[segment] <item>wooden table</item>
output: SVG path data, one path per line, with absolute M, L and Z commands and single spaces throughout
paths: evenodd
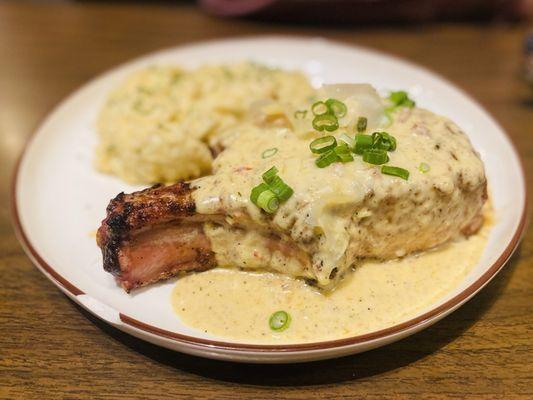
M 150 51 L 193 41 L 239 35 L 275 33 L 317 35 L 374 48 L 405 57 L 440 73 L 469 92 L 495 115 L 513 139 L 525 162 L 526 170 L 533 171 L 533 94 L 519 78 L 522 40 L 527 29 L 521 25 L 441 25 L 421 27 L 384 27 L 367 29 L 280 25 L 241 20 L 217 20 L 204 15 L 191 5 L 108 5 L 97 3 L 53 3 L 48 6 L 18 2 L 0 3 L 0 377 L 0 399 L 164 399 L 189 398 L 193 399 L 360 398 L 368 399 L 397 398 L 533 398 L 532 344 L 533 327 L 533 235 L 527 235 L 521 247 L 503 271 L 477 296 L 462 308 L 428 330 L 387 347 L 352 357 L 303 365 L 272 366 L 242 365 L 205 360 L 175 353 L 142 342 L 99 322 L 72 303 L 34 268 L 15 238 L 10 223 L 8 204 L 10 176 L 16 159 L 33 130 L 56 103 L 87 80 L 121 62 Z M 529 188 L 533 187 L 530 174 L 528 178 Z

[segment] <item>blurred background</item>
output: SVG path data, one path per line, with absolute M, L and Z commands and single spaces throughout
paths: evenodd
M 436 20 L 482 19 L 528 19 L 533 11 L 533 3 L 529 0 L 308 0 L 200 0 L 199 4 L 207 11 L 215 15 L 226 16 L 253 16 L 270 20 L 291 21 L 340 23 L 363 23 L 367 24 L 391 22 L 420 22 Z
M 533 0 L 115 0 L 111 1 L 101 0 L 11 0 L 18 2 L 41 3 L 101 3 L 161 5 L 195 5 L 205 13 L 220 17 L 235 18 L 249 18 L 266 21 L 283 21 L 283 22 L 348 24 L 355 23 L 368 25 L 384 23 L 417 23 L 441 21 L 467 21 L 530 20 L 533 16 Z
M 529 19 L 533 14 L 533 1 L 529 0 L 196 0 L 197 5 L 208 14 L 224 17 L 248 17 L 262 20 L 294 22 L 347 24 L 352 23 L 359 23 L 368 24 L 398 22 L 424 22 L 440 20 L 500 20 L 507 19 L 512 20 Z M 179 3 L 179 0 L 166 0 L 158 3 Z M 155 1 L 143 1 L 148 4 Z M 120 1 L 125 4 L 129 1 Z
M 533 41 L 532 32 L 533 0 L 219 0 L 179 1 L 0 0 L 0 276 L 0 370 L 12 373 L 0 373 L 0 399 L 65 398 L 60 388 L 71 388 L 72 398 L 99 398 L 98 393 L 115 388 L 120 381 L 118 398 L 135 398 L 142 389 L 146 399 L 170 398 L 173 393 L 204 393 L 194 398 L 237 398 L 241 390 L 255 395 L 253 385 L 242 387 L 236 384 L 216 385 L 214 379 L 203 379 L 203 361 L 191 360 L 193 374 L 153 361 L 103 334 L 33 267 L 15 238 L 10 221 L 11 178 L 17 160 L 30 136 L 56 104 L 90 79 L 122 63 L 152 51 L 207 40 L 239 36 L 276 34 L 323 37 L 350 45 L 363 46 L 410 60 L 442 75 L 480 102 L 508 132 L 524 161 L 529 187 L 533 185 L 530 172 L 533 168 Z M 349 359 L 314 370 L 319 378 L 331 367 L 340 378 L 338 385 L 308 386 L 320 396 L 353 398 L 356 391 L 377 395 L 363 398 L 385 398 L 390 393 L 400 393 L 409 382 L 407 395 L 419 398 L 436 383 L 441 392 L 457 399 L 467 392 L 473 398 L 526 398 L 531 392 L 531 362 L 525 338 L 531 338 L 531 307 L 524 293 L 532 288 L 530 278 L 533 235 L 527 235 L 514 263 L 503 270 L 504 278 L 497 280 L 466 306 L 446 319 L 450 328 L 398 344 L 391 357 L 377 352 L 365 359 L 371 373 L 354 382 Z M 445 343 L 460 334 L 468 325 L 468 334 L 434 356 L 412 363 L 417 354 L 434 352 L 433 334 Z M 301 399 L 298 388 L 286 388 L 281 377 L 260 398 L 281 397 L 289 392 Z M 210 376 L 231 376 L 233 370 L 224 365 L 206 363 Z M 492 348 L 484 336 L 486 327 L 502 346 Z M 307 367 L 301 369 L 300 378 L 306 381 Z M 2 396 L 2 388 L 9 387 L 11 396 Z

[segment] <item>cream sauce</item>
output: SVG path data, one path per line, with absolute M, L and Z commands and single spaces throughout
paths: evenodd
M 188 275 L 179 279 L 173 290 L 171 300 L 175 311 L 183 323 L 198 330 L 218 337 L 255 343 L 272 344 L 321 341 L 335 339 L 368 333 L 406 321 L 441 299 L 458 285 L 478 262 L 486 244 L 490 227 L 486 222 L 480 232 L 468 238 L 461 238 L 429 251 L 386 262 L 365 261 L 343 279 L 332 292 L 322 292 L 300 280 L 277 274 L 249 272 L 232 269 L 219 268 L 205 272 Z M 271 313 L 282 309 L 290 314 L 292 319 L 289 328 L 282 332 L 274 332 L 269 327 L 268 321 Z
M 426 110 L 415 108 L 395 112 L 393 124 L 386 130 L 396 137 L 398 144 L 396 151 L 389 153 L 390 164 L 410 170 L 409 181 L 381 174 L 380 167 L 365 163 L 358 155 L 354 161 L 345 164 L 335 163 L 326 168 L 317 168 L 315 161 L 316 157 L 309 149 L 309 142 L 318 135 L 303 138 L 290 128 L 243 125 L 227 143 L 228 147 L 214 161 L 214 174 L 194 181 L 194 196 L 198 213 L 231 215 L 227 225 L 240 225 L 245 214 L 256 224 L 290 238 L 312 256 L 312 268 L 296 276 L 307 276 L 311 273 L 321 287 L 332 286 L 332 271 L 336 268 L 338 278 L 350 267 L 354 257 L 374 257 L 393 258 L 442 243 L 459 232 L 461 225 L 472 219 L 483 203 L 481 195 L 485 180 L 483 166 L 464 133 L 451 121 Z M 261 174 L 273 166 L 277 166 L 280 176 L 294 191 L 294 195 L 272 216 L 266 215 L 248 199 L 252 188 L 261 182 Z M 403 199 L 404 203 L 383 207 L 382 202 L 388 199 Z M 262 152 L 275 147 L 278 151 L 271 157 L 263 159 Z M 429 163 L 432 169 L 426 174 L 417 169 L 421 163 Z M 364 224 L 372 226 L 373 238 Z M 389 218 L 393 211 L 398 221 Z M 270 270 L 284 271 L 271 265 Z M 473 193 L 470 200 L 465 197 Z M 218 262 L 228 263 L 227 259 Z

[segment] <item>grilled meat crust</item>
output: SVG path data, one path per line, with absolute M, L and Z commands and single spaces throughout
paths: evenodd
M 111 200 L 107 208 L 107 215 L 97 232 L 97 243 L 102 252 L 104 269 L 114 275 L 119 283 L 128 291 L 133 288 L 170 277 L 183 270 L 199 270 L 211 268 L 215 265 L 214 254 L 210 251 L 210 246 L 198 223 L 203 217 L 195 213 L 196 207 L 191 195 L 192 191 L 188 183 L 181 182 L 171 186 L 156 185 L 150 188 L 130 194 L 121 193 Z M 171 265 L 172 260 L 165 260 L 166 266 L 165 271 L 153 270 L 153 277 L 132 272 L 143 267 L 136 264 L 149 261 L 144 258 L 153 252 L 157 253 L 158 249 L 150 246 L 157 234 L 164 228 L 167 239 L 163 240 L 159 238 L 158 248 L 167 253 L 173 253 L 176 258 L 175 265 Z M 184 248 L 192 243 L 198 243 L 191 254 Z M 187 219 L 187 224 L 177 227 L 183 219 Z M 183 243 L 183 237 L 187 237 L 187 243 Z M 162 263 L 160 258 L 157 262 Z M 143 279 L 139 280 L 140 275 Z

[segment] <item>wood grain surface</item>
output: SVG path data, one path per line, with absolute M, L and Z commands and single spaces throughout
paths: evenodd
M 302 25 L 295 26 L 246 20 L 219 20 L 201 14 L 194 6 L 182 3 L 153 5 L 55 2 L 50 5 L 15 1 L 0 3 L 0 399 L 236 399 L 393 398 L 397 399 L 418 398 L 522 399 L 533 398 L 532 342 L 533 338 L 533 236 L 529 228 L 523 243 L 504 270 L 476 297 L 446 319 L 423 332 L 392 345 L 360 355 L 310 364 L 278 366 L 243 365 L 211 361 L 174 353 L 143 342 L 99 322 L 72 303 L 29 262 L 13 234 L 8 208 L 10 179 L 15 160 L 35 128 L 57 102 L 87 80 L 121 62 L 150 51 L 199 40 L 251 34 L 281 33 L 324 36 L 336 40 L 370 47 L 410 59 L 440 73 L 470 93 L 496 117 L 513 139 L 529 172 L 533 171 L 533 91 L 521 81 L 522 42 L 527 29 L 526 25 L 443 25 L 364 28 Z M 533 188 L 532 173 L 528 176 L 529 189 Z

